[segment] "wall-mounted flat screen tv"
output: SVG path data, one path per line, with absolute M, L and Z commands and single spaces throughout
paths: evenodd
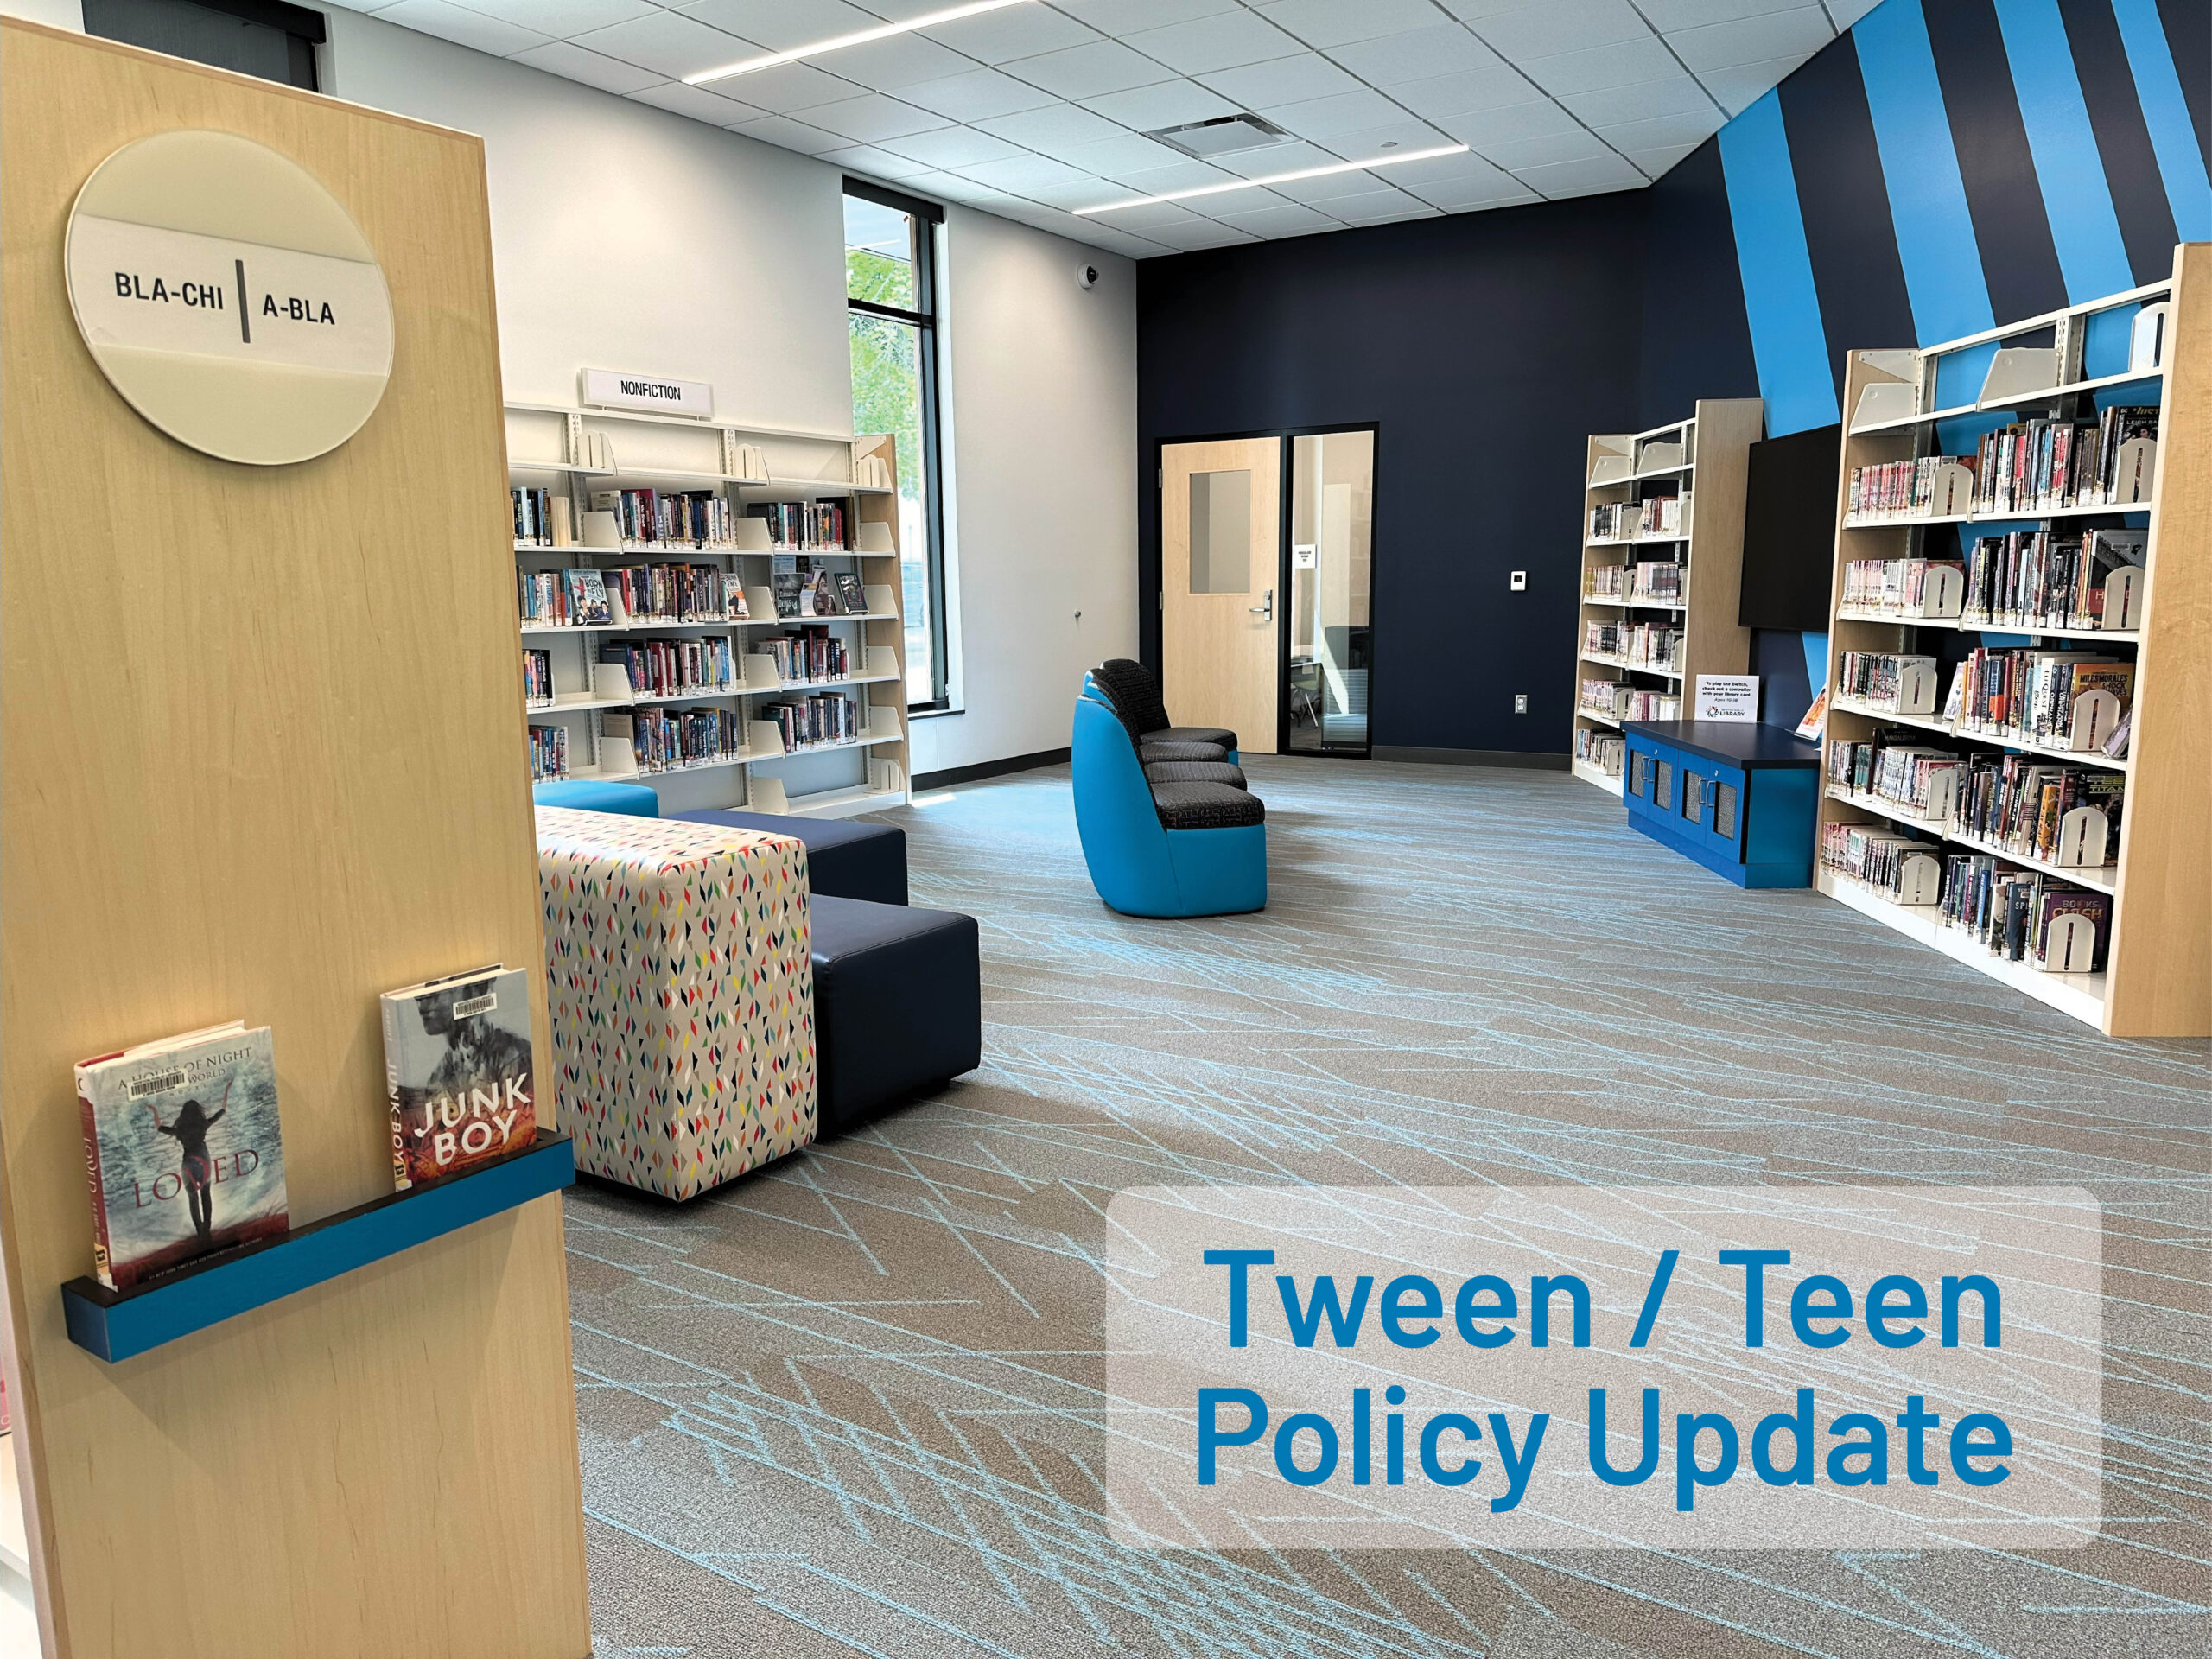
M 1753 443 L 1749 448 L 1738 624 L 1750 628 L 1821 632 L 1827 629 L 1834 561 L 1841 426 L 1834 424 Z

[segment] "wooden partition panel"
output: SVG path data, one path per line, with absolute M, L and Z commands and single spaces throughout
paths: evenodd
M 559 1199 L 548 1198 L 111 1367 L 67 1342 L 58 1287 L 91 1268 L 91 1228 L 71 1062 L 107 1049 L 232 1017 L 273 1026 L 292 1219 L 296 1226 L 390 1190 L 377 993 L 493 958 L 531 966 L 539 1079 L 549 1077 L 534 843 L 525 770 L 488 223 L 480 140 L 156 55 L 11 22 L 0 25 L 5 404 L 0 410 L 0 692 L 8 734 L 0 804 L 0 1218 L 42 1608 L 53 1648 L 70 1659 L 461 1655 L 582 1659 L 590 1649 Z M 137 137 L 190 126 L 243 133 L 300 162 L 346 204 L 385 267 L 397 320 L 397 358 L 384 402 L 354 439 L 313 462 L 269 469 L 220 462 L 176 444 L 138 417 L 102 379 L 70 319 L 61 245 L 71 200 L 99 161 Z

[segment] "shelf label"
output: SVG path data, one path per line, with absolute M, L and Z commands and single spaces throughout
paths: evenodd
M 589 405 L 664 413 L 705 421 L 711 419 L 714 410 L 711 384 L 671 379 L 661 377 L 587 368 L 581 372 L 581 402 Z
M 92 357 L 115 390 L 145 419 L 180 442 L 225 460 L 258 465 L 290 464 L 328 453 L 355 434 L 378 407 L 394 363 L 395 327 L 388 286 L 372 251 L 346 210 L 319 181 L 279 152 L 232 133 L 189 130 L 158 134 L 114 151 L 88 179 L 70 213 L 65 268 L 73 317 Z
M 1696 677 L 1694 720 L 1707 721 L 1756 721 L 1758 703 L 1759 676 L 1700 675 Z

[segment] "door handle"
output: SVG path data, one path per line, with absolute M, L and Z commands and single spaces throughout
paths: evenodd
M 1249 613 L 1268 619 L 1272 619 L 1274 598 L 1274 591 L 1271 588 L 1266 590 L 1262 606 L 1249 607 Z

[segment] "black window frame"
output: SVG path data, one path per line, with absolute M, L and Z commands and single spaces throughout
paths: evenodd
M 912 216 L 917 226 L 915 310 L 892 307 L 846 296 L 847 310 L 916 327 L 920 389 L 921 455 L 914 459 L 920 468 L 925 545 L 922 559 L 927 572 L 932 696 L 926 700 L 908 699 L 909 713 L 945 712 L 951 709 L 941 485 L 937 267 L 944 211 L 942 206 L 846 175 L 842 194 Z
M 321 69 L 318 49 L 327 42 L 327 24 L 323 12 L 283 0 L 173 0 L 173 3 L 231 17 L 273 29 L 287 36 L 289 79 L 274 83 L 311 92 L 320 92 Z M 126 37 L 105 35 L 94 26 L 94 19 L 88 12 L 84 20 L 87 34 L 137 45 Z M 233 73 L 255 73 L 248 69 Z

